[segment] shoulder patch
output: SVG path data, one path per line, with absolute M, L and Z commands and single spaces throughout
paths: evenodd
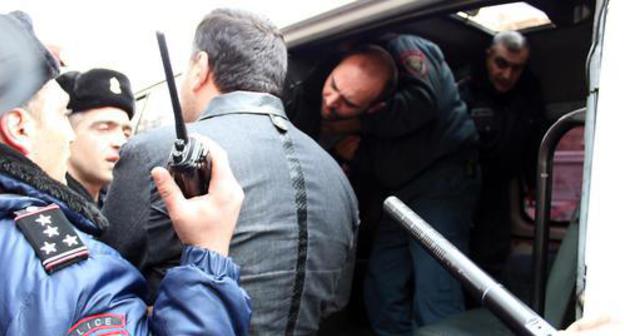
M 401 53 L 400 57 L 401 63 L 408 73 L 412 75 L 417 77 L 422 78 L 426 76 L 428 71 L 426 62 L 426 58 L 422 51 L 417 49 L 413 49 Z
M 44 268 L 48 274 L 88 258 L 88 250 L 71 224 L 60 209 L 55 203 L 46 207 L 33 209 L 28 209 L 19 213 L 15 219 L 17 225 L 33 248 L 41 261 Z
M 128 333 L 125 329 L 126 325 L 126 321 L 124 315 L 114 314 L 99 314 L 83 318 L 71 327 L 67 333 L 67 336 L 75 336 L 98 335 L 102 336 L 107 335 L 111 336 L 116 335 L 128 335 Z M 98 333 L 98 331 L 102 331 L 102 333 Z

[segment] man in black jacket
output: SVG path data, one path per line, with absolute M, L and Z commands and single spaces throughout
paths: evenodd
M 71 145 L 71 152 L 66 179 L 69 187 L 88 200 L 96 203 L 101 209 L 104 199 L 104 189 L 112 181 L 114 164 L 119 160 L 119 152 L 122 146 L 132 134 L 132 128 L 130 121 L 134 113 L 134 98 L 129 79 L 122 73 L 107 69 L 93 69 L 83 73 L 73 71 L 65 73 L 57 78 L 57 81 L 70 97 L 67 107 L 69 111 L 69 119 L 76 136 Z
M 508 31 L 497 34 L 487 51 L 485 60 L 473 68 L 471 74 L 459 81 L 460 93 L 478 129 L 480 138 L 480 162 L 483 173 L 483 185 L 471 241 L 473 258 L 488 272 L 495 277 L 499 277 L 511 246 L 511 237 L 509 183 L 514 178 L 520 178 L 532 187 L 535 178 L 537 149 L 545 128 L 544 105 L 537 80 L 525 69 L 529 56 L 529 47 L 524 37 L 518 32 Z

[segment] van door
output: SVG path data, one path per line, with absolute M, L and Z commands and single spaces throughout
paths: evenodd
M 624 188 L 624 157 L 622 147 L 624 136 L 622 129 L 624 122 L 624 114 L 622 110 L 622 87 L 621 82 L 624 77 L 624 67 L 621 63 L 624 58 L 624 51 L 621 47 L 621 37 L 624 32 L 624 1 L 597 0 L 597 4 L 594 45 L 590 54 L 590 96 L 588 100 L 588 108 L 586 132 L 587 159 L 584 169 L 584 185 L 581 212 L 581 247 L 579 279 L 578 286 L 581 290 L 585 288 L 585 302 L 583 315 L 590 316 L 607 313 L 616 318 L 624 319 L 624 287 L 622 283 L 624 272 L 620 266 L 624 253 L 622 215 L 622 199 L 621 192 Z

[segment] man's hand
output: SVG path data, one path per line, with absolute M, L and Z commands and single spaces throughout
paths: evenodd
M 209 150 L 212 158 L 211 176 L 208 194 L 186 199 L 167 170 L 161 167 L 154 168 L 151 173 L 157 188 L 165 204 L 177 235 L 184 244 L 193 245 L 214 251 L 224 256 L 228 255 L 229 245 L 244 197 L 243 191 L 234 176 L 230 168 L 226 151 L 214 142 L 204 137 L 193 135 L 203 143 Z
M 359 146 L 361 141 L 361 136 L 350 135 L 345 138 L 337 143 L 334 148 L 334 153 L 341 159 L 348 162 L 352 161 Z
M 323 133 L 335 135 L 346 134 L 355 134 L 360 132 L 361 128 L 361 123 L 360 119 L 356 117 L 356 118 L 347 119 L 343 120 L 327 121 L 323 121 L 321 125 L 321 132 Z

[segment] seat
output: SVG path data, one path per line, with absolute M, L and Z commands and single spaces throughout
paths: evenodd
M 579 233 L 578 228 L 578 215 L 571 221 L 549 273 L 546 292 L 545 307 L 545 319 L 558 330 L 567 326 L 571 321 L 569 314 L 574 306 L 574 291 L 576 279 L 577 258 Z M 415 331 L 415 336 L 468 336 L 477 335 L 500 336 L 511 336 L 516 335 L 509 329 L 493 314 L 485 308 L 477 308 L 445 319 L 437 323 L 420 328 Z

